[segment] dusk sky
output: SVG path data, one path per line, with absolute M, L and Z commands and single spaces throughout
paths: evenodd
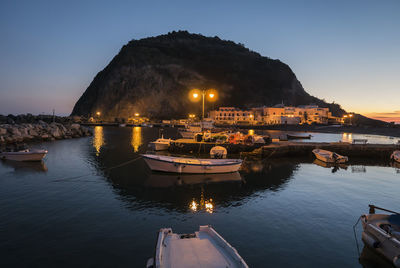
M 400 122 L 400 1 L 350 1 L 187 1 L 180 1 L 22 1 L 2 1 L 0 5 L 0 114 L 49 113 L 55 108 L 57 114 L 68 115 L 76 102 L 98 72 L 103 69 L 127 41 L 167 33 L 174 30 L 182 30 L 239 42 L 264 56 L 283 61 L 290 66 L 307 92 L 329 102 L 334 101 L 350 112 L 356 112 L 375 117 Z

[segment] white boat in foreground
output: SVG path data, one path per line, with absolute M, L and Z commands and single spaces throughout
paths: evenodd
M 400 162 L 400 151 L 398 150 L 397 150 L 393 152 L 391 156 L 391 160 L 393 160 L 397 162 Z
M 363 228 L 362 239 L 365 245 L 369 247 L 377 252 L 383 256 L 388 260 L 396 267 L 400 267 L 400 214 L 389 210 L 370 205 L 370 210 L 369 214 L 365 214 L 361 216 L 361 220 Z M 379 209 L 392 213 L 394 214 L 375 214 L 375 209 Z
M 158 234 L 156 250 L 154 258 L 149 259 L 146 266 L 148 268 L 152 267 L 155 268 L 170 267 L 179 268 L 196 267 L 201 268 L 205 267 L 209 268 L 232 267 L 243 267 L 247 268 L 248 266 L 241 256 L 238 254 L 237 250 L 233 247 L 210 226 L 200 226 L 197 232 L 190 234 L 179 234 L 173 233 L 171 228 L 162 228 Z
M 48 152 L 47 150 L 32 150 L 26 149 L 24 150 L 12 152 L 1 152 L 0 150 L 0 159 L 10 160 L 17 161 L 40 161 L 45 157 Z
M 179 157 L 167 156 L 148 154 L 143 154 L 142 156 L 145 161 L 152 171 L 159 171 L 177 173 L 195 173 L 199 174 L 212 173 L 227 173 L 234 172 L 238 171 L 242 163 L 242 159 L 202 159 Z
M 169 147 L 171 143 L 171 139 L 164 139 L 163 136 L 162 137 L 153 142 L 150 142 L 150 146 L 152 146 L 156 152 L 157 151 L 168 150 Z
M 348 157 L 340 155 L 334 152 L 329 151 L 320 149 L 315 149 L 312 151 L 318 160 L 329 163 L 344 163 L 348 161 Z

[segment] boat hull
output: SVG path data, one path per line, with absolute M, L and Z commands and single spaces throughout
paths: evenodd
M 169 144 L 163 143 L 157 143 L 153 142 L 155 143 L 151 143 L 151 145 L 155 151 L 161 151 L 168 150 L 169 148 Z
M 377 214 L 371 215 L 363 215 L 361 218 L 362 226 L 363 228 L 362 239 L 365 245 L 371 248 L 384 257 L 389 261 L 396 267 L 400 267 L 400 241 L 392 236 L 390 236 L 384 231 L 380 228 L 373 222 L 386 223 L 386 217 L 389 215 L 381 215 Z M 370 220 L 371 217 L 381 217 L 376 220 L 374 219 Z
M 182 163 L 160 159 L 153 158 L 142 156 L 147 164 L 151 170 L 156 171 L 175 173 L 201 174 L 222 173 L 228 173 L 237 172 L 241 166 L 242 162 L 241 160 L 232 160 L 232 162 L 228 162 L 215 164 L 196 164 Z
M 299 136 L 287 134 L 287 138 L 288 140 L 303 139 L 311 139 L 311 135 L 305 136 Z
M 336 154 L 339 157 L 335 158 L 333 157 L 334 153 L 325 150 L 315 149 L 312 151 L 317 159 L 324 162 L 329 163 L 335 163 L 340 164 L 345 163 L 348 161 L 348 157 L 343 156 Z
M 186 139 L 190 139 L 194 138 L 194 137 L 197 132 L 183 131 L 179 131 L 179 133 L 182 137 Z
M 400 163 L 400 151 L 395 151 L 391 156 L 391 158 L 392 160 Z
M 0 157 L 1 159 L 17 161 L 40 161 L 46 156 L 47 152 L 46 150 L 37 150 L 39 151 L 21 152 L 6 152 L 0 153 Z

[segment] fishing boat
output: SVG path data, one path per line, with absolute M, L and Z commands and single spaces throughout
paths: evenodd
M 190 139 L 194 138 L 197 133 L 201 133 L 202 131 L 202 127 L 200 122 L 196 122 L 196 123 L 187 124 L 186 123 L 185 128 L 181 129 L 178 130 L 179 134 L 184 138 L 186 139 Z
M 369 214 L 365 214 L 360 217 L 363 229 L 362 237 L 363 243 L 384 257 L 396 267 L 400 267 L 400 213 L 395 212 L 390 210 L 374 206 L 375 205 L 369 205 L 370 209 Z M 375 209 L 377 209 L 391 213 L 392 214 L 375 214 Z
M 329 151 L 320 149 L 315 149 L 312 151 L 318 160 L 329 163 L 344 163 L 348 161 L 348 157 L 340 155 L 334 152 Z
M 400 162 L 400 151 L 398 150 L 397 150 L 393 152 L 391 156 L 391 160 L 398 162 Z
M 40 161 L 45 157 L 48 152 L 47 150 L 35 150 L 23 149 L 25 150 L 11 151 L 0 151 L 0 159 L 18 161 Z
M 227 173 L 234 172 L 238 171 L 242 163 L 242 159 L 202 159 L 179 157 L 168 156 L 148 154 L 142 154 L 143 158 L 151 170 L 156 171 L 168 172 L 175 173 L 193 173 L 197 174 L 214 173 Z
M 312 135 L 305 135 L 307 136 L 301 135 L 295 135 L 287 134 L 287 138 L 288 140 L 299 139 L 311 139 Z
M 207 226 L 200 226 L 197 232 L 190 234 L 174 234 L 171 228 L 161 228 L 158 234 L 155 256 L 147 261 L 147 268 L 154 267 L 152 268 L 173 267 L 179 268 L 182 267 L 206 267 L 210 268 L 217 267 L 242 267 L 247 268 L 248 266 L 244 260 L 239 254 L 235 248 L 233 247 L 220 235 L 210 226 L 206 225 Z
M 154 148 L 155 151 L 169 150 L 168 149 L 171 143 L 171 139 L 164 139 L 163 135 L 162 137 L 158 139 L 155 141 L 149 143 L 150 146 Z

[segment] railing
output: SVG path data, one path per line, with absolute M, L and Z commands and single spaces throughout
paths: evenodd
M 370 204 L 369 207 L 369 214 L 375 214 L 375 209 L 377 209 L 388 212 L 400 215 L 400 213 L 398 212 L 397 212 L 383 208 L 375 206 Z

